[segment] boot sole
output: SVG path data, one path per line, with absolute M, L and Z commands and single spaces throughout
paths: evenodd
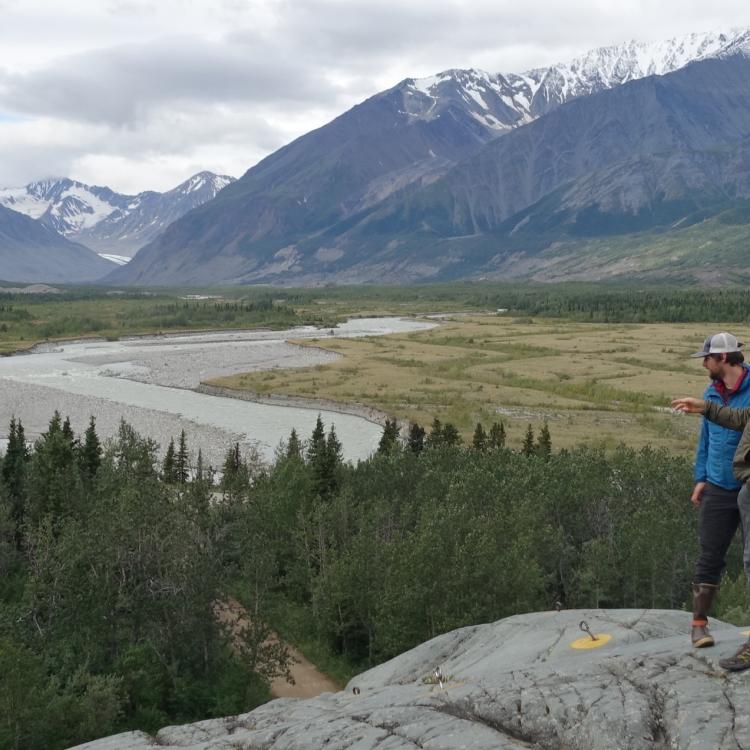
M 720 667 L 725 670 L 734 672 L 746 670 L 746 669 L 750 668 L 750 663 L 746 664 L 739 665 L 733 664 L 726 664 L 719 661 Z
M 703 648 L 710 647 L 716 645 L 714 640 L 711 636 L 707 636 L 697 640 L 693 642 L 693 648 Z

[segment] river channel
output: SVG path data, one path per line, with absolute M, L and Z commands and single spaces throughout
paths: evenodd
M 153 438 L 163 448 L 184 429 L 193 456 L 200 446 L 206 461 L 218 467 L 229 446 L 238 441 L 246 453 L 256 451 L 262 460 L 271 461 L 277 448 L 295 428 L 302 439 L 310 436 L 319 412 L 327 428 L 333 423 L 343 447 L 344 459 L 355 461 L 368 456 L 377 445 L 383 427 L 360 416 L 315 408 L 274 405 L 198 393 L 193 390 L 205 379 L 246 371 L 309 366 L 330 362 L 339 356 L 323 349 L 290 344 L 289 339 L 300 339 L 371 336 L 431 329 L 434 323 L 398 318 L 365 318 L 350 320 L 334 329 L 302 327 L 281 331 L 264 330 L 171 335 L 131 338 L 113 342 L 92 340 L 39 346 L 31 354 L 0 358 L 0 438 L 5 438 L 9 421 L 14 416 L 22 420 L 28 440 L 40 436 L 56 408 L 63 416 L 69 416 L 74 430 L 82 434 L 92 414 L 96 418 L 98 435 L 105 439 L 115 434 L 123 418 L 141 434 Z

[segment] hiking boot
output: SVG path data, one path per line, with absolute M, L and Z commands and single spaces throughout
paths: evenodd
M 703 583 L 697 584 L 693 583 L 693 613 L 691 633 L 691 640 L 694 648 L 701 648 L 713 646 L 715 642 L 708 630 L 708 613 L 718 590 L 718 585 Z
M 730 671 L 739 671 L 750 668 L 750 640 L 742 645 L 732 657 L 721 659 L 718 664 L 724 669 Z

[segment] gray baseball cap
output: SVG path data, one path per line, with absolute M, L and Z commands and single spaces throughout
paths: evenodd
M 712 354 L 717 354 L 738 352 L 743 345 L 737 341 L 736 337 L 727 332 L 719 332 L 706 338 L 703 344 L 702 350 L 688 356 L 695 358 L 702 358 Z

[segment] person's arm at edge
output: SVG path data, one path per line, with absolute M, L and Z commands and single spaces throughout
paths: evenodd
M 746 407 L 740 408 L 735 408 L 723 405 L 713 401 L 706 401 L 703 413 L 705 418 L 723 427 L 737 431 L 743 431 L 750 420 L 750 408 Z
M 683 397 L 672 401 L 672 407 L 677 411 L 685 413 L 700 413 L 707 419 L 725 428 L 742 432 L 750 420 L 750 407 L 735 408 L 723 405 L 717 402 L 704 399 L 703 400 L 690 397 Z

